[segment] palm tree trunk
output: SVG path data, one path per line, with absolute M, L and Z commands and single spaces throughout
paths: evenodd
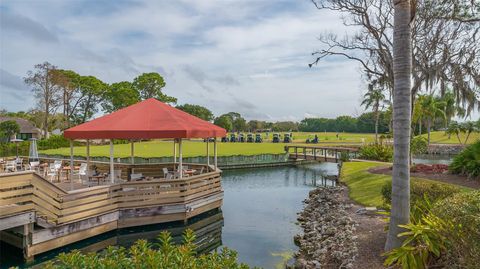
M 471 131 L 467 131 L 467 135 L 463 144 L 466 145 L 468 141 L 469 137 L 471 133 Z
M 392 204 L 389 228 L 385 249 L 387 251 L 400 246 L 403 240 L 397 236 L 404 230 L 398 226 L 409 222 L 410 212 L 410 179 L 409 162 L 410 146 L 411 124 L 411 85 L 412 63 L 411 31 L 410 26 L 411 17 L 410 0 L 394 0 L 394 20 L 393 49 L 394 59 L 393 63 L 394 77 L 393 123 L 394 133 L 394 157 L 392 177 Z

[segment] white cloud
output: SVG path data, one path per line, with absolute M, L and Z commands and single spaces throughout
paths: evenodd
M 28 4 L 32 1 L 11 1 L 0 4 L 8 6 L 7 13 L 19 14 L 56 37 L 57 42 L 33 42 L 25 35 L 6 35 L 4 31 L 0 32 L 1 51 L 0 67 L 14 76 L 22 77 L 38 63 L 48 61 L 63 68 L 72 69 L 82 74 L 94 75 L 107 82 L 131 80 L 141 72 L 160 72 L 166 79 L 166 93 L 178 97 L 180 103 L 192 103 L 207 106 L 217 114 L 233 111 L 238 111 L 248 117 L 272 120 L 300 120 L 307 114 L 329 117 L 353 113 L 358 110 L 362 84 L 356 63 L 343 60 L 321 62 L 319 66 L 311 68 L 307 66 L 313 59 L 310 53 L 320 46 L 316 38 L 322 32 L 330 30 L 342 33 L 343 29 L 336 13 L 319 11 L 308 1 L 186 1 L 100 1 L 98 5 L 91 1 L 45 1 Z M 13 103 L 1 103 L 8 110 L 24 109 Z

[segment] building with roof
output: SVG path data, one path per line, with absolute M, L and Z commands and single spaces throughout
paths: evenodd
M 15 121 L 20 127 L 20 131 L 17 135 L 16 133 L 16 138 L 24 140 L 28 140 L 32 138 L 40 138 L 41 134 L 41 132 L 39 128 L 35 127 L 31 122 L 27 120 L 22 118 L 14 117 L 1 116 L 0 119 L 0 124 L 1 122 L 10 121 Z M 10 138 L 13 139 L 14 137 Z

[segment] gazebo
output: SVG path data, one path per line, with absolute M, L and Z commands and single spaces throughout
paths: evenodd
M 182 149 L 182 140 L 192 138 L 215 138 L 226 134 L 226 130 L 153 99 L 149 99 L 67 130 L 63 134 L 70 139 L 70 170 L 70 190 L 63 189 L 63 185 L 54 183 L 36 172 L 31 170 L 8 173 L 0 173 L 0 189 L 2 205 L 0 212 L 0 230 L 4 241 L 24 250 L 25 259 L 30 259 L 34 256 L 62 246 L 118 229 L 154 224 L 188 220 L 203 213 L 219 209 L 223 202 L 223 192 L 221 184 L 221 171 L 217 168 L 216 151 L 216 143 L 214 139 L 214 167 L 207 164 L 188 164 L 196 169 L 200 169 L 200 173 L 183 170 Z M 74 190 L 73 177 L 74 164 L 73 153 L 73 143 L 75 139 L 87 140 L 87 162 L 75 160 L 82 163 L 79 171 L 89 167 L 90 159 L 90 142 L 94 139 L 110 139 L 110 162 L 91 161 L 103 172 L 110 171 L 110 177 L 106 184 L 101 184 L 99 179 L 97 186 L 80 187 Z M 179 164 L 176 163 L 176 153 L 174 153 L 174 162 L 140 163 L 134 163 L 134 141 L 141 139 L 173 139 L 179 145 Z M 127 176 L 116 182 L 114 176 L 114 148 L 113 139 L 131 140 L 131 159 L 129 163 L 117 163 L 116 166 L 138 174 L 137 170 L 148 175 L 142 178 L 133 180 Z M 174 173 L 161 174 L 161 171 L 173 167 Z M 207 172 L 201 172 L 207 167 Z
M 114 139 L 131 140 L 131 164 L 134 164 L 134 141 L 144 139 L 173 139 L 173 145 L 174 165 L 177 160 L 176 143 L 178 143 L 178 164 L 179 178 L 183 178 L 183 156 L 182 139 L 199 138 L 205 138 L 207 142 L 206 156 L 207 154 L 207 166 L 210 166 L 209 146 L 208 142 L 212 137 L 214 140 L 214 168 L 217 169 L 217 149 L 216 138 L 226 136 L 226 130 L 159 101 L 153 98 L 151 98 L 112 113 L 68 129 L 64 133 L 64 137 L 70 139 L 70 173 L 73 173 L 73 140 L 78 139 L 86 140 L 87 172 L 90 165 L 90 140 L 106 139 L 110 140 L 110 159 L 109 166 L 111 183 L 114 183 Z

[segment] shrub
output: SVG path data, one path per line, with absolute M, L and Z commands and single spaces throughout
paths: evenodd
M 63 135 L 51 135 L 49 138 L 45 139 L 38 140 L 37 143 L 39 150 L 54 149 L 64 147 L 69 147 L 70 145 L 70 141 L 62 136 Z
M 480 256 L 480 191 L 474 191 L 465 193 L 459 193 L 437 203 L 432 209 L 432 213 L 442 219 L 450 221 L 456 226 L 445 231 L 445 235 L 447 239 L 447 250 L 441 258 L 441 261 L 446 268 L 478 268 L 478 259 Z
M 450 223 L 441 219 L 434 215 L 429 214 L 421 218 L 421 221 L 404 225 L 398 225 L 406 230 L 406 231 L 398 235 L 405 238 L 401 246 L 383 254 L 389 257 L 385 260 L 385 266 L 398 265 L 405 269 L 413 268 L 420 269 L 428 268 L 430 264 L 432 264 L 436 258 L 440 257 L 441 253 L 446 250 L 446 238 L 444 235 L 444 231 L 451 227 Z
M 455 174 L 459 174 L 468 176 L 470 178 L 480 178 L 480 140 L 466 148 L 460 153 L 454 157 L 452 162 L 449 167 L 451 172 Z
M 419 154 L 423 154 L 427 152 L 428 148 L 428 139 L 422 136 L 417 136 L 412 139 L 411 138 L 410 146 L 410 150 L 411 154 L 415 155 Z
M 0 156 L 2 157 L 6 157 L 15 156 L 16 154 L 17 147 L 18 144 L 18 152 L 19 156 L 28 156 L 29 152 L 29 142 L 27 141 L 23 141 L 25 142 L 20 142 L 19 141 L 17 145 L 15 143 L 11 142 L 1 142 L 0 145 Z
M 430 203 L 434 203 L 438 201 L 446 198 L 461 191 L 459 188 L 451 185 L 444 184 L 426 181 L 412 180 L 410 184 L 411 205 L 414 206 L 424 202 L 426 197 Z M 383 186 L 381 191 L 385 204 L 391 204 L 392 181 L 387 181 Z
M 214 252 L 197 255 L 196 253 L 195 236 L 191 230 L 185 230 L 183 237 L 183 244 L 178 246 L 173 245 L 171 235 L 167 232 L 162 232 L 159 236 L 159 245 L 149 243 L 145 240 L 139 240 L 127 250 L 123 247 L 108 247 L 104 253 L 95 253 L 83 254 L 76 250 L 67 254 L 63 253 L 57 256 L 56 260 L 47 264 L 44 268 L 50 269 L 83 268 L 142 268 L 147 269 L 152 268 L 164 269 L 171 268 L 194 269 L 232 268 L 233 269 L 248 269 L 248 265 L 237 263 L 237 253 L 227 248 L 223 248 L 220 253 Z
M 429 205 L 423 210 L 423 214 L 417 221 L 413 221 L 406 225 L 400 225 L 407 231 L 399 235 L 405 238 L 402 246 L 386 253 L 387 257 L 385 265 L 398 265 L 404 268 L 426 268 L 430 267 L 453 268 L 478 268 L 478 257 L 480 257 L 480 191 L 473 191 L 466 193 L 459 193 L 440 200 L 432 206 L 427 200 L 425 204 Z
M 340 159 L 342 162 L 346 162 L 350 161 L 350 156 L 348 152 L 346 152 L 342 151 L 340 154 Z
M 361 159 L 372 160 L 382 161 L 387 162 L 391 162 L 393 159 L 393 147 L 388 145 L 376 144 L 377 145 L 374 144 L 370 145 L 362 146 L 359 151 L 359 156 Z

